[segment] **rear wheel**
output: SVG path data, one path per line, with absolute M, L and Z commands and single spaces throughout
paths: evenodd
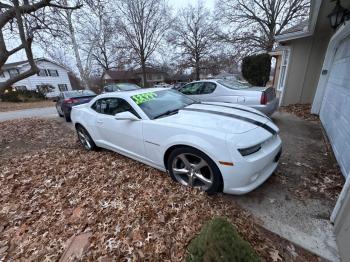
M 207 155 L 200 151 L 196 149 L 189 147 L 180 147 L 171 152 L 168 159 L 167 164 L 171 178 L 183 185 L 193 187 L 197 187 L 209 194 L 213 194 L 219 191 L 221 187 L 222 183 L 222 178 L 221 173 L 214 161 L 210 159 Z
M 64 115 L 64 117 L 66 121 L 67 122 L 71 122 L 71 118 L 69 114 L 68 116 L 65 112 Z
M 64 115 L 61 114 L 58 109 L 56 105 L 57 114 L 58 112 L 59 117 L 63 117 Z
M 97 147 L 87 130 L 82 126 L 80 125 L 79 124 L 76 128 L 77 133 L 78 137 L 79 140 L 86 150 L 92 151 L 93 150 L 97 150 Z

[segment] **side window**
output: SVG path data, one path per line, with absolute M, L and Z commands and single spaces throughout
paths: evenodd
M 104 99 L 101 99 L 97 101 L 92 105 L 92 109 L 99 113 L 114 116 L 115 114 L 128 111 L 140 118 L 140 117 L 130 104 L 124 100 L 119 98 L 108 98 Z
M 201 88 L 203 84 L 204 83 L 198 82 L 190 84 L 189 84 L 183 87 L 179 90 L 180 92 L 186 95 L 196 95 L 200 94 Z
M 102 99 L 98 100 L 90 107 L 93 109 L 93 110 L 99 113 L 101 113 L 101 103 Z
M 110 115 L 114 115 L 118 113 L 126 112 L 128 111 L 132 113 L 136 116 L 140 118 L 140 117 L 134 109 L 128 102 L 123 99 L 117 98 L 112 98 L 110 99 L 109 100 L 109 109 L 108 114 Z
M 208 94 L 213 93 L 216 88 L 216 84 L 211 82 L 205 82 L 205 84 L 204 82 L 201 90 L 201 94 Z

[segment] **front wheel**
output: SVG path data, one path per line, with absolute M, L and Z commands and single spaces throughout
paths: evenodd
M 170 175 L 174 181 L 178 182 L 183 185 L 193 187 L 197 187 L 209 194 L 213 194 L 219 191 L 221 187 L 222 183 L 222 178 L 221 173 L 214 161 L 210 159 L 207 155 L 200 151 L 196 149 L 189 147 L 180 147 L 171 152 L 170 156 L 169 156 L 167 165 L 169 170 Z
M 78 137 L 79 140 L 86 150 L 90 151 L 95 150 L 97 150 L 97 147 L 87 130 L 84 127 L 80 125 L 79 124 L 76 128 L 77 133 Z

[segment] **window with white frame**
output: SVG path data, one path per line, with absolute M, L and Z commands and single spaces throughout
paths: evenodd
M 58 77 L 59 75 L 58 71 L 57 70 L 47 69 L 47 72 L 49 76 L 54 77 Z
M 5 78 L 4 72 L 2 71 L 0 71 L 0 78 Z
M 47 76 L 47 71 L 44 69 L 40 69 L 38 73 L 37 74 L 38 76 L 42 76 L 43 77 Z
M 66 91 L 68 91 L 68 87 L 67 84 L 58 84 L 58 87 L 61 92 Z
M 289 60 L 290 52 L 289 50 L 285 50 L 283 51 L 282 60 L 280 74 L 279 82 L 278 87 L 278 91 L 282 91 L 285 85 L 287 69 Z
M 18 75 L 19 75 L 19 70 L 16 68 L 11 68 L 13 69 L 9 69 L 8 72 L 10 76 L 10 78 L 12 78 Z
M 27 87 L 25 86 L 15 86 L 15 90 L 18 91 L 23 91 L 27 90 Z

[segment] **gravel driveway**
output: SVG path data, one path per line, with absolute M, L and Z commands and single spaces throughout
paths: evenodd
M 57 116 L 57 113 L 55 107 L 47 107 L 43 108 L 39 108 L 20 110 L 4 112 L 0 112 L 0 123 L 1 121 L 12 120 L 17 119 L 34 117 L 43 118 L 48 118 Z

